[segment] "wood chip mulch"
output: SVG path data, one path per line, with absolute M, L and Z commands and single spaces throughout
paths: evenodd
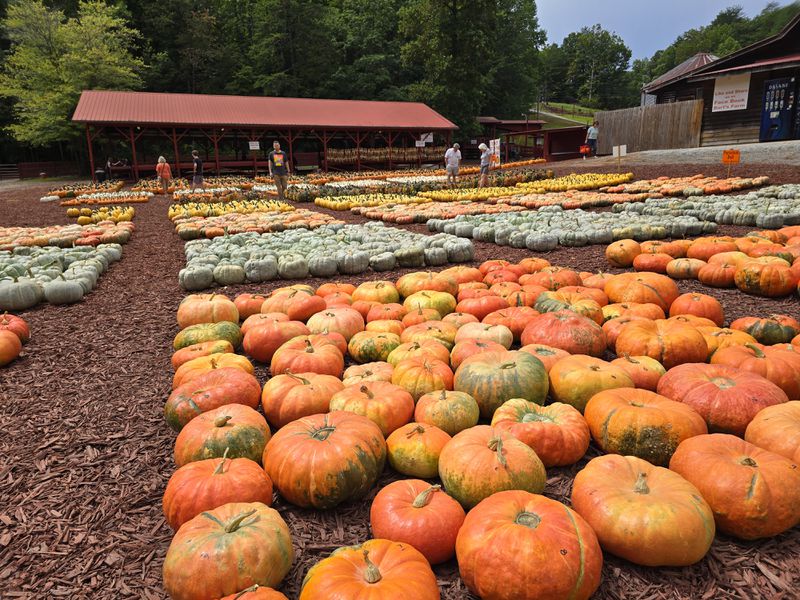
M 137 207 L 136 232 L 119 262 L 101 278 L 98 288 L 79 304 L 61 308 L 44 304 L 22 314 L 29 321 L 33 336 L 20 358 L 0 372 L 0 598 L 164 599 L 160 569 L 172 535 L 161 514 L 161 495 L 174 468 L 171 454 L 175 436 L 163 421 L 162 408 L 171 388 L 170 346 L 177 330 L 175 311 L 184 294 L 177 285 L 177 271 L 184 266 L 183 246 L 166 217 L 167 200 L 160 197 Z M 719 534 L 705 560 L 685 569 L 651 569 L 639 567 L 606 554 L 602 585 L 596 599 L 800 599 L 800 527 L 782 535 L 758 542 L 741 542 Z M 298 557 L 281 590 L 290 598 L 297 598 L 302 578 L 310 566 L 337 547 L 369 539 L 368 514 L 377 487 L 366 500 L 325 512 L 297 509 L 276 497 L 275 505 L 291 528 Z M 43 225 L 69 223 L 62 207 L 38 202 L 50 185 L 36 184 L 1 194 L 0 225 Z M 680 283 L 681 290 L 710 292 L 722 301 L 728 321 L 747 314 L 787 313 L 800 318 L 798 299 L 769 300 L 751 297 L 729 290 L 710 290 L 697 283 Z M 551 262 L 584 270 L 609 270 L 601 246 L 553 251 L 544 256 Z M 573 467 L 549 470 L 545 495 L 568 503 L 573 477 L 597 451 L 593 446 L 585 459 Z M 458 577 L 457 565 L 453 562 L 435 568 L 443 598 L 450 600 L 473 598 Z M 491 258 L 521 259 L 531 252 L 476 242 L 476 263 Z M 753 167 L 749 175 L 769 174 L 776 183 L 798 181 L 797 170 L 764 165 Z M 696 168 L 668 167 L 636 169 L 637 177 L 695 174 Z M 223 290 L 230 297 L 242 291 L 270 291 L 284 282 L 239 286 Z M 378 274 L 370 273 L 348 280 L 394 279 L 405 271 Z M 387 468 L 378 487 L 399 477 Z M 724 233 L 747 233 L 743 228 L 724 228 Z M 267 370 L 260 366 L 256 373 L 263 384 Z M 348 221 L 365 221 L 346 213 Z M 409 229 L 423 231 L 425 226 L 411 225 Z

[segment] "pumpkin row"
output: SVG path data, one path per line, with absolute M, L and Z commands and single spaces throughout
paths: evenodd
M 800 279 L 800 226 L 791 226 L 775 231 L 753 232 L 744 237 L 734 238 L 729 236 L 703 237 L 694 240 L 648 241 L 640 244 L 634 240 L 621 240 L 606 247 L 605 255 L 610 264 L 617 267 L 632 267 L 638 271 L 647 271 L 666 274 L 675 279 L 696 279 L 708 286 L 719 288 L 737 288 L 746 293 L 766 297 L 781 297 L 790 295 L 800 289 L 797 284 Z
M 75 246 L 96 246 L 100 244 L 112 243 L 123 244 L 128 242 L 132 232 L 135 228 L 132 223 L 126 222 L 116 224 L 110 221 L 91 225 L 81 225 L 77 224 L 42 227 L 0 227 L 0 251 L 12 251 L 18 254 L 30 252 L 25 248 L 36 247 L 56 247 L 69 249 Z
M 50 190 L 47 195 L 65 198 L 94 193 L 109 192 L 116 192 L 122 189 L 124 182 L 120 180 L 108 180 L 110 181 L 83 182 L 72 184 L 66 184 Z
M 22 346 L 30 340 L 31 335 L 28 323 L 20 317 L 5 312 L 0 317 L 0 367 L 5 366 L 18 358 L 22 350 Z
M 96 246 L 77 246 L 73 248 L 43 247 L 33 246 L 16 248 L 14 252 L 0 250 L 0 310 L 20 311 L 29 309 L 44 301 L 54 304 L 69 304 L 78 302 L 96 287 L 99 279 L 112 263 L 121 259 L 123 246 L 116 244 L 100 244 Z
M 99 209 L 84 208 L 80 208 L 75 207 L 67 209 L 66 214 L 69 217 L 77 218 L 77 223 L 81 225 L 100 224 L 104 222 L 117 223 L 125 221 L 131 221 L 135 215 L 135 209 L 131 206 L 113 206 L 108 208 L 104 207 Z
M 270 199 L 256 199 L 254 200 L 239 200 L 228 203 L 191 203 L 171 204 L 168 210 L 168 217 L 171 221 L 179 223 L 181 219 L 193 217 L 207 217 L 220 216 L 231 212 L 242 214 L 269 212 L 290 212 L 294 210 L 292 206 L 284 202 Z
M 420 267 L 466 262 L 473 259 L 474 251 L 472 243 L 446 234 L 428 236 L 399 229 L 384 227 L 380 222 L 361 225 L 326 224 L 313 230 L 295 229 L 260 235 L 255 232 L 192 240 L 185 244 L 187 265 L 179 274 L 180 285 L 187 290 L 203 290 L 215 284 L 228 285 L 249 282 L 261 282 L 277 279 L 300 279 L 308 277 L 330 277 L 339 274 L 356 274 L 368 271 L 387 271 L 399 267 Z
M 425 223 L 431 219 L 451 219 L 461 215 L 472 215 L 517 212 L 524 209 L 519 207 L 483 202 L 459 201 L 457 202 L 425 202 L 413 204 L 389 203 L 372 206 L 352 207 L 351 212 L 371 219 L 402 224 L 415 223 Z
M 114 205 L 122 203 L 146 203 L 152 198 L 154 194 L 147 192 L 121 191 L 113 192 L 99 192 L 88 194 L 82 194 L 76 197 L 67 199 L 60 202 L 60 206 L 65 207 L 71 207 L 83 205 Z
M 644 193 L 655 198 L 661 196 L 693 196 L 725 194 L 763 186 L 769 184 L 769 178 L 764 176 L 752 178 L 733 177 L 721 178 L 699 174 L 691 177 L 661 177 L 650 180 L 639 180 L 612 186 L 599 190 L 611 193 L 631 193 L 635 194 Z

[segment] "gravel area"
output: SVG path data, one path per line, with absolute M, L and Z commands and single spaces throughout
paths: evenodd
M 163 423 L 162 408 L 171 388 L 171 342 L 177 330 L 174 313 L 185 294 L 178 288 L 177 273 L 184 264 L 183 246 L 166 217 L 168 201 L 158 196 L 148 204 L 136 205 L 136 231 L 122 258 L 83 302 L 69 307 L 40 306 L 23 314 L 30 324 L 33 336 L 20 359 L 0 371 L 0 520 L 0 598 L 59 598 L 164 599 L 160 569 L 172 534 L 161 515 L 161 497 L 167 480 L 173 471 L 172 450 L 175 434 Z M 757 542 L 741 542 L 719 535 L 706 559 L 686 569 L 645 569 L 607 555 L 598 599 L 676 598 L 797 598 L 800 587 L 800 527 L 780 536 Z M 337 547 L 368 539 L 368 507 L 377 487 L 366 500 L 325 512 L 297 509 L 276 497 L 275 505 L 290 525 L 298 557 L 282 588 L 289 598 L 297 598 L 302 579 L 309 566 Z M 0 191 L 0 223 L 4 225 L 49 225 L 69 222 L 62 207 L 37 202 L 51 184 L 30 184 Z M 734 290 L 710 290 L 697 283 L 680 283 L 681 290 L 710 292 L 722 301 L 729 320 L 747 314 L 788 313 L 800 318 L 798 299 L 769 300 L 746 296 Z M 559 250 L 544 255 L 552 262 L 584 270 L 609 270 L 601 246 Z M 568 502 L 573 476 L 597 451 L 592 447 L 588 456 L 573 468 L 549 469 L 545 495 Z M 436 569 L 443 598 L 455 600 L 469 598 L 453 561 Z M 491 258 L 520 259 L 532 253 L 478 242 L 475 263 Z M 698 169 L 685 166 L 637 169 L 637 176 L 692 174 Z M 231 296 L 242 291 L 268 291 L 285 283 L 273 282 L 268 285 L 244 285 L 219 290 Z M 751 174 L 768 174 L 778 182 L 792 180 L 786 167 L 765 167 Z M 398 272 L 347 278 L 351 281 L 398 277 Z M 378 485 L 383 485 L 398 477 L 387 468 Z M 348 213 L 336 213 L 350 222 L 365 221 Z M 257 377 L 264 383 L 267 369 L 258 366 Z M 408 229 L 424 232 L 424 225 L 409 225 Z M 744 229 L 724 228 L 723 232 L 744 233 Z M 575 168 L 557 165 L 558 172 Z

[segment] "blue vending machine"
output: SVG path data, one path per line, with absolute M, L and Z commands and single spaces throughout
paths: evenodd
M 797 81 L 795 77 L 785 77 L 766 81 L 763 105 L 759 140 L 763 142 L 792 139 L 795 135 L 795 119 L 797 91 Z

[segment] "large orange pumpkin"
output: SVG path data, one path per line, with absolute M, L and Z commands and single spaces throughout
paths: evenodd
M 20 317 L 4 312 L 0 317 L 0 331 L 4 330 L 13 332 L 20 340 L 24 344 L 30 340 L 30 329 L 28 323 Z
M 599 392 L 589 400 L 584 414 L 595 442 L 604 452 L 638 457 L 660 466 L 668 466 L 670 458 L 681 441 L 690 437 L 707 433 L 706 422 L 697 412 L 685 404 L 674 401 L 650 391 L 638 389 L 616 389 Z
M 366 417 L 377 425 L 385 437 L 395 430 L 410 421 L 414 411 L 414 400 L 410 393 L 398 386 L 391 383 L 379 381 L 372 381 L 343 389 L 332 396 L 330 402 L 330 411 L 345 411 Z
M 250 361 L 245 357 L 237 354 L 229 353 L 218 353 L 191 359 L 180 366 L 176 371 L 173 377 L 173 390 L 190 381 L 206 373 L 216 370 L 227 368 L 234 368 L 250 374 L 254 374 L 254 367 Z
M 601 391 L 616 388 L 634 388 L 634 383 L 630 376 L 622 369 L 598 358 L 582 355 L 572 355 L 564 358 L 556 363 L 549 372 L 550 390 L 552 398 L 556 401 L 568 404 L 583 412 L 590 398 Z
M 294 556 L 289 529 L 277 511 L 259 502 L 245 503 L 234 502 L 203 512 L 183 525 L 174 536 L 165 557 L 163 568 L 163 584 L 169 596 L 176 600 L 197 600 L 201 598 L 218 598 L 239 592 L 255 584 L 271 587 L 278 586 L 290 569 Z
M 450 350 L 443 344 L 435 339 L 430 338 L 417 341 L 401 343 L 398 347 L 391 351 L 386 359 L 389 364 L 395 366 L 400 362 L 407 359 L 422 356 L 447 362 L 450 357 Z
M 718 351 L 728 347 L 739 346 L 756 343 L 755 339 L 747 333 L 740 331 L 727 328 L 721 328 L 714 326 L 709 326 L 697 325 L 697 330 L 704 336 L 708 350 L 707 356 L 706 360 L 711 360 Z
M 788 315 L 773 315 L 767 318 L 749 317 L 744 317 L 736 320 L 731 323 L 730 328 L 745 332 L 752 336 L 760 343 L 768 345 L 791 342 L 793 338 L 800 334 L 800 321 Z
M 636 388 L 655 391 L 659 380 L 666 372 L 665 368 L 656 360 L 647 356 L 634 356 L 626 355 L 613 360 L 611 364 L 622 368 L 632 379 Z
M 429 321 L 408 327 L 400 335 L 401 342 L 420 342 L 424 340 L 435 340 L 446 346 L 448 353 L 455 343 L 455 337 L 459 329 L 453 324 L 441 321 Z
M 635 457 L 610 454 L 592 459 L 575 478 L 571 497 L 573 509 L 586 520 L 595 532 L 603 549 L 636 564 L 648 566 L 686 566 L 697 562 L 705 556 L 714 540 L 715 531 L 714 514 L 696 487 L 676 473 Z
M 5 330 L 0 330 L 0 367 L 4 366 L 10 363 L 18 357 L 22 350 L 22 342 L 20 338 L 15 332 L 3 329 Z
M 615 348 L 618 355 L 647 356 L 658 361 L 667 369 L 683 363 L 704 362 L 707 356 L 708 348 L 702 333 L 692 326 L 673 321 L 663 320 L 654 321 L 637 321 L 629 323 L 622 328 L 616 340 Z
M 286 425 L 275 434 L 265 448 L 262 459 L 264 467 L 275 487 L 287 501 L 298 506 L 308 508 L 328 509 L 348 500 L 362 498 L 367 494 L 383 470 L 386 458 L 386 446 L 381 429 L 368 418 L 349 412 L 338 411 L 299 419 Z
M 520 351 L 529 353 L 536 358 L 541 361 L 548 373 L 554 364 L 559 360 L 569 355 L 569 353 L 561 349 L 552 347 L 544 344 L 528 344 L 520 348 Z
M 670 461 L 670 469 L 681 475 L 696 486 L 713 510 L 717 526 L 723 532 L 748 540 L 774 536 L 800 523 L 800 467 L 787 458 L 755 446 L 733 435 L 711 434 L 688 439 L 681 443 Z
M 735 262 L 712 262 L 700 268 L 697 275 L 698 280 L 702 283 L 709 286 L 719 288 L 729 288 L 735 286 L 735 276 L 738 266 Z
M 261 403 L 266 417 L 270 424 L 279 429 L 288 423 L 297 419 L 315 414 L 328 412 L 331 397 L 344 388 L 342 381 L 331 375 L 312 373 L 288 373 L 278 375 L 268 380 L 263 389 L 261 396 Z
M 711 360 L 712 364 L 721 364 L 761 375 L 782 389 L 790 400 L 800 399 L 800 353 L 775 347 L 758 344 L 748 344 L 741 346 L 733 346 L 719 350 L 713 356 Z
M 653 320 L 666 318 L 665 312 L 659 305 L 651 303 L 639 303 L 631 302 L 629 303 L 615 303 L 604 306 L 602 310 L 603 316 L 606 321 L 623 317 L 637 316 Z
M 596 323 L 600 324 L 604 321 L 603 310 L 601 306 L 593 299 L 587 296 L 577 292 L 566 292 L 562 291 L 552 292 L 548 291 L 541 294 L 535 303 L 534 308 L 541 313 L 546 313 L 567 310 L 574 312 L 590 319 Z
M 483 320 L 488 315 L 496 311 L 509 308 L 509 302 L 503 298 L 492 293 L 487 290 L 487 294 L 478 297 L 466 298 L 460 301 L 456 307 L 456 311 L 473 315 L 479 320 Z
M 710 319 L 719 327 L 723 326 L 724 319 L 724 315 L 722 306 L 716 298 L 705 294 L 693 293 L 687 293 L 678 297 L 672 304 L 669 309 L 669 317 L 686 314 L 689 314 Z
M 584 456 L 589 446 L 590 434 L 586 421 L 577 409 L 567 404 L 556 402 L 544 407 L 522 399 L 511 399 L 499 407 L 493 416 L 491 424 L 497 431 L 505 431 L 529 446 L 535 451 L 546 467 L 572 465 Z
M 570 311 L 559 311 L 545 314 L 534 317 L 525 328 L 521 336 L 521 345 L 540 344 L 545 344 L 565 351 L 571 354 L 584 354 L 597 357 L 602 356 L 606 349 L 606 337 L 601 327 L 592 320 Z
M 474 323 L 470 323 L 460 327 L 455 337 L 455 343 L 467 340 L 491 341 L 501 345 L 506 350 L 510 348 L 514 340 L 514 336 L 511 330 L 504 325 L 498 324 Z
M 449 367 L 449 363 L 424 356 L 419 356 L 400 361 L 395 365 L 391 379 L 392 383 L 407 391 L 416 402 L 424 394 L 440 390 L 449 390 L 453 388 L 453 373 Z
M 452 350 L 450 356 L 450 363 L 453 369 L 457 369 L 463 361 L 472 356 L 485 352 L 502 352 L 508 350 L 505 346 L 493 341 L 488 341 L 471 339 L 461 341 L 457 341 Z
M 411 545 L 383 539 L 371 539 L 359 545 L 340 548 L 334 551 L 331 555 L 312 566 L 304 578 L 299 600 L 309 600 L 363 598 L 412 598 L 416 600 L 440 600 L 440 594 L 436 578 L 426 558 Z
M 401 320 L 409 311 L 402 305 L 398 303 L 389 303 L 387 304 L 380 304 L 372 307 L 369 311 L 366 319 L 367 323 L 379 320 Z
M 604 290 L 610 301 L 619 303 L 632 302 L 658 304 L 665 312 L 679 295 L 678 287 L 673 280 L 666 276 L 654 273 L 625 273 L 616 276 L 607 283 Z
M 700 269 L 708 264 L 702 260 L 690 258 L 679 258 L 673 260 L 666 265 L 666 272 L 672 279 L 697 279 Z
M 309 330 L 314 333 L 321 333 L 334 332 L 339 333 L 348 341 L 357 333 L 364 330 L 365 326 L 365 322 L 363 316 L 356 310 L 347 306 L 334 306 L 315 314 L 309 318 L 306 324 Z
M 630 239 L 624 239 L 613 243 L 607 246 L 605 252 L 605 257 L 612 266 L 626 268 L 632 266 L 634 258 L 642 252 L 640 244 L 634 240 Z
M 248 329 L 244 336 L 243 345 L 244 352 L 255 360 L 266 363 L 270 362 L 278 348 L 286 342 L 298 336 L 310 334 L 310 330 L 302 322 L 296 321 L 279 322 L 270 321 L 265 323 L 261 323 Z
M 502 432 L 485 425 L 478 425 L 455 435 L 445 446 L 439 457 L 439 475 L 447 492 L 469 510 L 482 500 L 499 491 L 515 489 L 539 493 L 544 489 L 546 477 L 544 466 L 534 450 L 508 433 Z
M 226 340 L 216 340 L 191 345 L 174 352 L 171 359 L 172 366 L 176 370 L 185 363 L 196 358 L 213 354 L 234 353 L 234 348 L 232 344 Z
M 606 338 L 607 346 L 610 351 L 616 353 L 616 341 L 624 326 L 633 321 L 650 321 L 647 318 L 633 315 L 623 316 L 610 319 L 603 324 L 602 329 Z
M 460 574 L 469 589 L 482 598 L 501 600 L 588 600 L 600 585 L 603 556 L 597 537 L 587 522 L 573 510 L 554 500 L 524 491 L 503 491 L 484 500 L 467 515 L 456 540 L 456 551 Z
M 686 364 L 671 369 L 660 379 L 657 390 L 658 393 L 671 399 L 686 403 L 697 411 L 706 421 L 710 432 L 732 433 L 740 436 L 744 435 L 747 426 L 760 410 L 766 407 L 787 402 L 788 398 L 783 390 L 759 375 L 724 365 Z
M 284 313 L 257 313 L 247 317 L 242 324 L 241 329 L 242 334 L 246 334 L 248 330 L 260 325 L 277 322 L 285 322 L 290 320 L 288 316 Z
M 781 455 L 788 458 L 794 462 L 800 464 L 800 401 L 791 401 L 786 403 L 768 407 L 760 411 L 747 427 L 744 438 L 749 442 L 759 447 Z
M 396 283 L 396 288 L 400 295 L 406 298 L 417 292 L 427 290 L 445 292 L 455 296 L 458 291 L 458 282 L 452 276 L 441 273 L 429 272 L 416 272 L 401 276 Z
M 381 304 L 395 303 L 399 302 L 400 296 L 397 289 L 393 283 L 389 281 L 373 281 L 360 284 L 351 294 L 353 301 L 368 301 L 377 302 Z
M 240 315 L 238 310 L 234 303 L 224 295 L 214 294 L 192 294 L 184 298 L 177 309 L 177 321 L 180 328 L 184 329 L 189 326 L 204 323 L 213 323 L 227 321 L 238 323 Z
M 224 597 L 220 600 L 288 600 L 285 595 L 271 588 L 256 584 L 245 589 L 233 594 Z
M 339 348 L 326 339 L 312 336 L 299 336 L 281 345 L 275 352 L 270 363 L 270 370 L 273 376 L 278 374 L 292 372 L 303 373 L 310 372 L 341 377 L 344 369 L 344 357 Z
M 736 270 L 734 280 L 737 288 L 747 293 L 767 297 L 781 297 L 789 295 L 795 291 L 795 287 L 798 283 L 797 278 L 786 261 L 765 257 L 750 260 L 741 264 Z

